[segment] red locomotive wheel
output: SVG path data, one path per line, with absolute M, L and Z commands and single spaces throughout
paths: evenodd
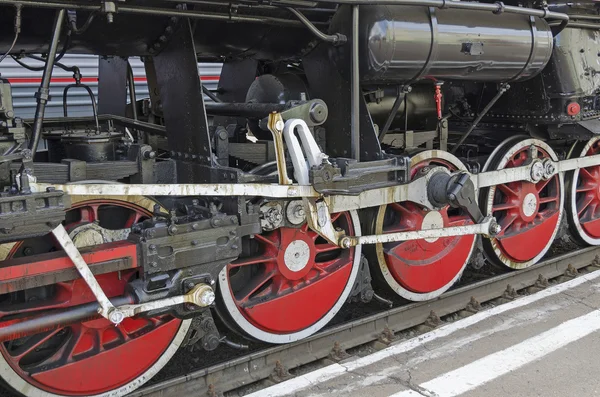
M 481 240 L 487 258 L 492 262 L 515 269 L 526 268 L 538 262 L 549 249 L 559 229 L 564 197 L 564 186 L 562 174 L 556 174 L 549 179 L 533 183 L 525 181 L 513 182 L 488 188 L 481 192 L 480 202 L 485 214 L 492 214 L 503 229 L 495 238 Z M 504 145 L 500 151 L 488 159 L 485 169 L 503 169 L 517 167 L 524 165 L 533 158 L 558 160 L 556 154 L 545 142 L 536 139 L 512 140 L 510 145 Z
M 373 271 L 398 295 L 408 300 L 419 301 L 431 299 L 440 295 L 453 285 L 462 273 L 472 252 L 475 241 L 475 235 L 460 236 L 377 244 L 375 248 L 377 261 L 371 261 Z M 473 223 L 464 211 L 447 206 L 437 211 L 429 211 L 425 208 L 412 202 L 403 202 L 380 206 L 373 229 L 376 234 L 398 232 L 467 225 Z M 466 168 L 454 155 L 442 152 L 423 151 L 411 159 L 411 175 L 414 180 L 424 168 L 442 167 L 453 171 Z
M 227 316 L 226 322 L 233 322 L 237 328 L 250 337 L 270 343 L 286 343 L 304 338 L 323 328 L 339 310 L 347 298 L 356 278 L 360 261 L 360 248 L 342 249 L 327 242 L 305 224 L 298 228 L 284 227 L 255 236 L 247 241 L 244 250 L 245 254 L 237 260 L 227 265 L 219 277 L 220 312 Z M 333 225 L 344 230 L 350 235 L 360 234 L 360 228 L 356 212 L 332 214 Z
M 136 389 L 158 372 L 169 360 L 176 351 L 187 332 L 190 323 L 168 316 L 159 316 L 152 318 L 128 318 L 116 327 L 104 318 L 77 323 L 67 327 L 5 342 L 0 344 L 0 373 L 3 381 L 15 390 L 29 397 L 72 396 L 122 396 Z M 142 219 L 151 215 L 151 210 L 154 203 L 144 197 L 132 202 L 130 197 L 109 200 L 80 197 L 67 214 L 65 226 L 78 247 L 106 242 L 107 238 L 117 240 L 123 231 Z M 30 311 L 66 308 L 95 301 L 90 289 L 82 279 L 1 296 L 0 306 L 1 320 L 15 314 Z M 60 249 L 51 236 L 46 236 L 0 246 L 0 253 L 3 259 L 33 255 Z M 137 276 L 137 270 L 133 269 L 96 276 L 108 297 L 123 295 L 128 281 Z
M 572 236 L 580 243 L 584 245 L 600 245 L 600 166 L 593 166 L 573 171 L 566 175 L 567 191 L 567 200 L 568 222 Z M 600 154 L 600 137 L 595 137 L 586 142 L 581 142 L 575 145 L 572 151 L 572 157 L 582 157 Z

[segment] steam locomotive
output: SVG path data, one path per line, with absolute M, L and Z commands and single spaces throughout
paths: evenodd
M 36 117 L 26 120 L 14 111 L 10 80 L 0 77 L 0 377 L 5 387 L 24 396 L 121 396 L 141 386 L 166 365 L 178 349 L 197 344 L 209 352 L 237 338 L 279 344 L 301 340 L 324 328 L 346 303 L 378 301 L 423 301 L 439 297 L 456 283 L 467 266 L 494 266 L 508 271 L 528 268 L 542 259 L 557 237 L 568 234 L 581 245 L 600 245 L 600 79 L 600 15 L 597 3 L 529 1 L 483 2 L 448 0 L 118 0 L 0 0 L 0 63 L 9 57 L 26 69 L 44 72 L 36 94 Z M 65 53 L 99 54 L 98 104 L 78 66 L 62 63 Z M 68 91 L 83 90 L 93 99 L 93 116 L 69 117 Z M 217 91 L 202 86 L 197 69 L 198 61 L 224 63 Z M 129 58 L 142 58 L 150 91 L 149 98 L 137 98 Z M 52 74 L 58 67 L 74 74 L 62 98 L 48 95 Z M 49 100 L 63 101 L 64 117 L 44 117 Z

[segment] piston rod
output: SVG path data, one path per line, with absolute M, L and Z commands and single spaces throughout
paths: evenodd
M 40 315 L 23 319 L 8 320 L 6 326 L 0 326 L 0 342 L 16 339 L 35 334 L 59 329 L 78 322 L 94 320 L 100 317 L 98 310 L 101 306 L 96 302 L 92 302 L 86 304 L 75 306 L 68 309 Z M 124 295 L 110 299 L 114 306 L 128 305 L 136 302 L 133 297 L 128 295 Z

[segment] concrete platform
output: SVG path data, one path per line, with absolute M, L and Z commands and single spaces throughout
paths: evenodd
M 415 396 L 438 397 L 463 396 L 473 397 L 504 396 L 576 396 L 580 397 L 600 395 L 600 378 L 597 374 L 600 362 L 600 272 L 595 272 L 567 282 L 443 326 L 419 337 L 398 343 L 371 355 L 335 364 L 254 393 L 250 397 L 329 397 L 333 396 L 356 397 L 404 397 Z

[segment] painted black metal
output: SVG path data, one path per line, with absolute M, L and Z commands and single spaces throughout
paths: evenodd
M 56 13 L 51 43 L 48 50 L 47 59 L 43 73 L 42 81 L 36 95 L 37 104 L 31 138 L 29 144 L 29 150 L 31 150 L 31 158 L 33 159 L 37 150 L 41 134 L 46 104 L 50 100 L 49 91 L 49 87 L 53 69 L 62 27 L 66 14 L 66 10 L 62 9 Z
M 351 110 L 351 94 L 350 83 L 340 75 L 338 68 L 328 59 L 329 46 L 321 44 L 306 57 L 304 58 L 303 63 L 309 85 L 309 90 L 311 97 L 323 99 L 328 107 L 328 119 L 323 125 L 326 131 L 326 148 L 325 152 L 334 157 L 341 157 L 350 158 L 352 154 Z M 381 147 L 365 102 L 364 97 L 360 96 L 359 105 L 360 161 L 370 161 L 382 159 Z M 348 11 L 346 15 L 349 22 L 351 17 Z
M 98 114 L 110 114 L 120 116 L 126 116 L 127 92 L 126 86 L 127 82 L 127 67 L 128 63 L 126 59 L 119 57 L 99 57 L 98 92 Z
M 128 88 L 131 107 L 131 112 L 133 120 L 138 120 L 137 102 L 135 86 L 135 82 L 133 70 L 130 63 L 127 61 L 127 88 Z
M 319 192 L 325 194 L 356 194 L 371 189 L 398 185 L 406 182 L 410 180 L 410 162 L 408 157 L 398 156 L 392 156 L 383 160 L 358 162 L 352 159 L 344 158 L 334 158 L 330 159 L 333 164 L 325 164 L 318 167 L 313 167 L 310 171 L 310 178 L 312 186 Z
M 186 20 L 181 22 L 171 41 L 160 54 L 154 57 L 154 64 L 168 139 L 169 148 L 172 154 L 177 153 L 178 182 L 183 183 L 205 182 L 211 179 L 195 172 L 192 163 L 208 166 L 212 166 L 211 145 L 200 80 L 198 76 L 196 55 L 190 22 Z
M 351 138 L 350 142 L 351 148 L 351 156 L 356 160 L 360 161 L 361 155 L 360 144 L 361 144 L 360 106 L 361 98 L 360 73 L 360 63 L 359 32 L 360 28 L 359 24 L 360 10 L 359 5 L 352 6 L 352 15 L 351 30 L 352 34 L 351 45 L 351 59 L 350 63 L 351 77 L 350 85 L 351 103 Z

